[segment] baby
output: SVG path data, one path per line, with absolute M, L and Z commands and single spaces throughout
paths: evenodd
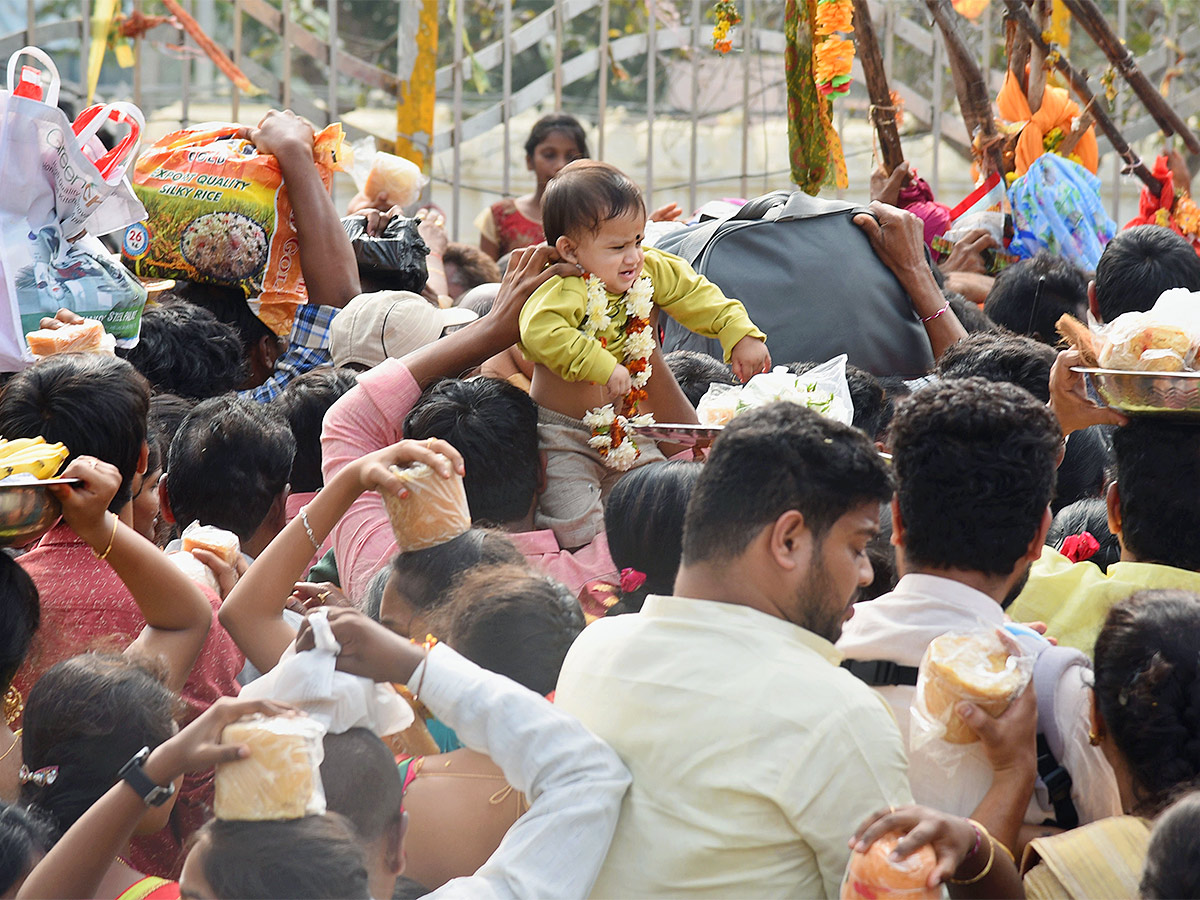
M 593 160 L 579 160 L 564 167 L 548 185 L 541 204 L 547 240 L 565 261 L 576 264 L 581 276 L 551 278 L 532 295 L 520 314 L 521 351 L 536 364 L 530 393 L 539 406 L 539 445 L 547 455 L 545 488 L 539 500 L 538 527 L 553 529 L 564 549 L 584 545 L 603 529 L 602 499 L 622 471 L 664 458 L 653 442 L 627 433 L 627 426 L 652 423 L 649 411 L 639 415 L 639 403 L 654 404 L 651 358 L 657 347 L 651 321 L 656 306 L 692 331 L 718 340 L 742 382 L 771 367 L 764 334 L 756 328 L 740 302 L 726 298 L 720 290 L 676 255 L 641 246 L 646 219 L 645 204 L 637 185 L 613 166 Z

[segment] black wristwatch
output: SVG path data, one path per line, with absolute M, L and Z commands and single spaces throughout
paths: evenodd
M 143 766 L 150 754 L 150 747 L 144 747 L 119 770 L 119 777 L 130 785 L 142 798 L 148 807 L 163 806 L 174 794 L 176 789 L 174 783 L 164 787 L 155 783 L 143 772 Z

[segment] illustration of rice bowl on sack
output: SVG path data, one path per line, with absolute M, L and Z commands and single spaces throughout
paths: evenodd
M 224 211 L 204 214 L 193 220 L 183 231 L 180 238 L 180 251 L 185 260 L 203 275 L 225 282 L 235 282 L 251 277 L 265 265 L 268 252 L 268 242 L 265 230 L 251 218 L 240 213 Z

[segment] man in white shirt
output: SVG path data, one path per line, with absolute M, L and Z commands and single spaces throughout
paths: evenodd
M 623 802 L 614 841 L 592 892 L 595 897 L 800 897 L 835 896 L 849 855 L 848 836 L 873 811 L 910 802 L 902 741 L 884 702 L 837 664 L 836 641 L 858 589 L 873 578 L 865 547 L 877 530 L 879 503 L 891 494 L 890 473 L 864 435 L 794 404 L 782 403 L 740 415 L 718 439 L 692 496 L 684 526 L 683 557 L 673 597 L 650 596 L 639 614 L 600 620 L 580 635 L 563 664 L 555 705 L 574 715 L 615 749 L 633 775 L 634 784 Z
M 916 669 L 931 640 L 945 632 L 996 628 L 1005 625 L 1004 607 L 1018 594 L 1042 548 L 1051 519 L 1050 508 L 1062 438 L 1055 417 L 1028 392 L 1012 384 L 970 378 L 948 380 L 921 390 L 898 409 L 891 425 L 891 445 L 898 490 L 892 502 L 893 536 L 901 578 L 893 592 L 858 605 L 838 644 L 851 670 L 873 684 L 891 706 L 907 740 Z M 1114 775 L 1098 748 L 1089 745 L 1090 668 L 1082 654 L 1059 648 L 1035 667 L 1039 706 L 1039 732 L 1053 734 L 1060 750 L 1049 760 L 1043 744 L 1039 766 L 1050 790 L 1040 784 L 1023 818 L 1028 826 L 1054 822 L 1066 827 L 1121 813 Z M 909 746 L 909 779 L 916 802 L 961 815 L 971 815 L 992 783 L 992 769 L 980 743 L 952 747 L 941 741 L 938 750 L 962 753 L 957 767 L 946 767 L 943 754 Z M 1030 632 L 1023 640 L 1035 654 L 1050 645 Z M 1013 847 L 1019 822 L 994 832 Z M 1048 665 L 1065 654 L 1067 664 Z M 1056 761 L 1070 777 L 1054 772 Z M 1078 822 L 1057 821 L 1075 814 Z

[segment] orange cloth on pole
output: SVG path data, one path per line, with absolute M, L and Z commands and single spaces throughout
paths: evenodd
M 1001 118 L 1011 123 L 1024 123 L 1015 150 L 1015 171 L 1018 176 L 1023 175 L 1034 161 L 1045 152 L 1043 141 L 1046 134 L 1057 127 L 1066 135 L 1070 133 L 1072 121 L 1080 115 L 1080 108 L 1069 96 L 1065 89 L 1049 86 L 1045 88 L 1041 105 L 1037 113 L 1032 113 L 1028 101 L 1010 70 L 1006 74 L 1004 84 L 997 98 L 997 106 Z M 1098 147 L 1093 124 L 1077 143 L 1072 155 L 1086 168 L 1095 175 L 1098 167 Z

